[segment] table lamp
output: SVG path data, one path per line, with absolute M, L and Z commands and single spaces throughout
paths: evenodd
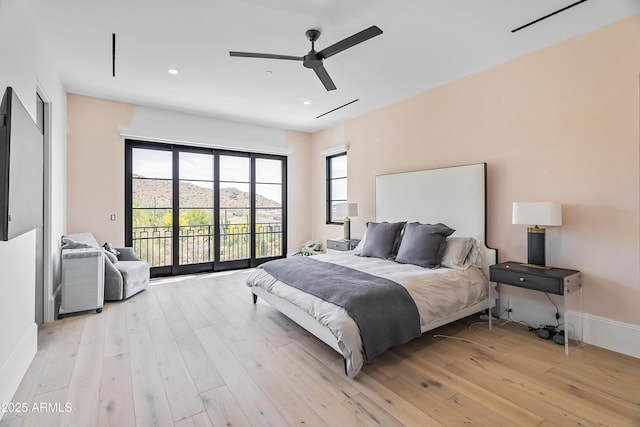
M 527 240 L 528 261 L 525 265 L 530 267 L 547 268 L 546 263 L 545 229 L 539 226 L 558 226 L 562 225 L 562 211 L 560 203 L 552 202 L 513 202 L 512 220 L 512 224 L 534 225 L 528 229 Z
M 350 217 L 354 217 L 358 215 L 358 210 L 357 203 L 337 203 L 336 206 L 336 215 L 339 217 L 344 217 L 343 234 L 343 238 L 346 240 L 350 240 Z

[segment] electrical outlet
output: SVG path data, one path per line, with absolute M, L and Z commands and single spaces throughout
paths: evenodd
M 116 221 L 116 214 L 111 214 L 110 216 L 110 220 L 112 221 Z

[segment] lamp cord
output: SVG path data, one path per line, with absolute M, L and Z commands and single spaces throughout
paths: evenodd
M 506 346 L 499 344 L 497 345 L 507 349 L 507 352 L 503 352 L 496 349 L 492 346 L 488 346 L 472 340 L 455 336 L 446 335 L 442 334 L 434 334 L 433 337 L 438 338 L 452 339 L 462 341 L 473 345 L 494 353 L 501 354 L 499 355 L 510 356 L 514 354 L 511 347 Z M 481 321 L 480 322 L 476 322 L 469 325 L 468 329 L 471 334 L 479 338 L 484 339 L 484 338 L 473 332 L 472 327 L 479 324 L 486 324 L 489 322 Z M 510 318 L 501 323 L 495 326 L 496 329 L 501 327 L 511 322 Z

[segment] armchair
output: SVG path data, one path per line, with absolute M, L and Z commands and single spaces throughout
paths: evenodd
M 105 250 L 105 259 L 104 296 L 105 300 L 123 300 L 147 288 L 150 276 L 150 267 L 148 263 L 140 259 L 131 247 L 124 247 L 122 248 L 116 248 L 120 253 L 119 257 Z M 63 236 L 63 240 L 62 250 L 88 247 L 101 248 L 94 236 L 90 233 L 77 233 Z

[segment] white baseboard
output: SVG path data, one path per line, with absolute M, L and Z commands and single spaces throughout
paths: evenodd
M 31 363 L 37 351 L 37 338 L 38 327 L 34 322 L 29 327 L 9 358 L 0 369 L 0 403 L 5 402 L 10 402 L 19 386 Z M 3 414 L 0 410 L 0 421 Z
M 582 337 L 583 342 L 634 357 L 640 358 L 640 325 L 628 324 L 574 310 L 567 310 L 568 329 L 570 338 L 577 338 Z M 501 296 L 499 307 L 500 311 L 495 314 L 503 313 L 508 307 L 512 309 L 511 320 L 523 321 L 534 327 L 542 325 L 555 325 L 555 307 L 542 295 L 539 299 L 539 292 L 536 300 L 527 298 L 522 295 L 516 295 L 508 292 Z M 561 308 L 562 296 L 551 295 L 555 303 Z M 507 314 L 503 314 L 502 318 L 507 318 Z M 561 317 L 560 321 L 562 326 L 563 319 Z
M 628 324 L 588 314 L 583 314 L 583 325 L 584 341 L 590 344 L 600 347 L 638 358 L 640 358 L 640 326 Z

